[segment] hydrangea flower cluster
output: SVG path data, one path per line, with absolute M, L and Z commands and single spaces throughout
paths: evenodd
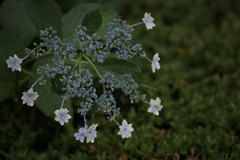
M 23 103 L 33 107 L 35 101 L 39 95 L 32 90 L 36 84 L 45 82 L 44 77 L 47 77 L 53 80 L 58 79 L 61 87 L 59 88 L 63 94 L 62 95 L 62 104 L 59 109 L 54 112 L 56 116 L 54 120 L 58 121 L 61 126 L 68 122 L 71 117 L 67 108 L 63 109 L 64 101 L 67 99 L 77 97 L 82 99 L 78 111 L 84 118 L 84 127 L 82 127 L 74 135 L 79 142 L 84 142 L 85 138 L 87 143 L 92 142 L 92 144 L 97 136 L 96 128 L 99 124 L 93 124 L 89 127 L 88 127 L 85 116 L 95 103 L 98 107 L 97 111 L 101 110 L 107 113 L 109 121 L 114 121 L 119 126 L 119 130 L 118 134 L 125 138 L 131 137 L 131 132 L 133 131 L 132 124 L 128 124 L 126 120 L 123 120 L 121 126 L 115 119 L 120 113 L 120 107 L 118 107 L 115 99 L 113 93 L 116 89 L 120 89 L 125 95 L 129 95 L 130 103 L 136 103 L 140 100 L 149 104 L 148 112 L 158 115 L 162 108 L 161 102 L 159 98 L 155 100 L 151 99 L 150 103 L 145 101 L 146 95 L 139 95 L 139 86 L 129 73 L 117 76 L 112 72 L 107 71 L 105 74 L 101 75 L 92 62 L 95 61 L 103 63 L 110 53 L 111 52 L 115 52 L 117 58 L 126 60 L 135 56 L 138 55 L 150 61 L 153 73 L 160 68 L 158 53 L 155 54 L 152 61 L 147 57 L 145 52 L 140 44 L 133 44 L 131 35 L 134 30 L 133 27 L 144 23 L 148 30 L 155 26 L 149 12 L 144 14 L 143 22 L 132 25 L 127 24 L 127 22 L 120 19 L 114 19 L 113 22 L 107 24 L 108 30 L 107 34 L 103 39 L 99 38 L 93 38 L 97 35 L 95 33 L 91 36 L 87 34 L 88 29 L 84 26 L 78 25 L 75 33 L 74 44 L 70 43 L 63 43 L 61 39 L 57 36 L 57 31 L 50 27 L 40 31 L 40 39 L 43 41 L 39 44 L 33 43 L 36 47 L 33 49 L 26 49 L 26 57 L 22 58 L 22 59 L 15 55 L 7 60 L 6 59 L 7 67 L 12 69 L 12 72 L 16 70 L 21 71 L 21 64 L 24 59 L 31 55 L 37 58 L 44 56 L 47 50 L 51 50 L 52 56 L 52 64 L 47 64 L 44 66 L 39 66 L 37 72 L 40 76 L 27 92 L 24 92 L 22 97 Z M 93 73 L 86 69 L 81 69 L 81 58 L 84 57 L 92 66 L 98 75 L 99 77 L 99 83 L 103 85 L 103 94 L 98 95 L 94 86 L 93 79 Z M 74 67 L 66 63 L 68 61 L 76 62 Z M 91 61 L 88 56 L 94 57 Z M 79 57 L 76 61 L 77 54 Z M 79 64 L 79 68 L 75 67 Z

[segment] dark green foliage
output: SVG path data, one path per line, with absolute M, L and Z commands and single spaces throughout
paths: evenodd
M 5 0 L 1 6 L 0 13 L 0 18 L 1 24 L 3 29 L 9 32 L 15 36 L 26 48 L 36 35 L 37 31 L 29 18 L 25 10 L 25 0 Z
M 150 12 L 155 19 L 156 27 L 147 31 L 144 25 L 136 26 L 133 37 L 135 42 L 143 44 L 149 58 L 159 52 L 161 69 L 153 75 L 149 61 L 139 58 L 135 61 L 143 71 L 143 76 L 149 80 L 157 90 L 143 89 L 141 93 L 148 93 L 147 98 L 155 99 L 158 95 L 162 101 L 163 109 L 158 117 L 147 112 L 148 105 L 141 103 L 133 106 L 127 102 L 128 97 L 117 92 L 119 107 L 120 105 L 122 114 L 116 119 L 121 122 L 123 118 L 133 125 L 134 131 L 130 139 L 123 139 L 117 135 L 119 129 L 115 123 L 107 121 L 104 114 L 96 114 L 88 124 L 99 123 L 96 141 L 92 144 L 82 143 L 75 140 L 73 135 L 83 124 L 82 117 L 74 113 L 73 125 L 62 127 L 51 118 L 46 117 L 35 107 L 31 108 L 22 104 L 20 98 L 22 89 L 15 91 L 18 98 L 4 100 L 0 106 L 0 159 L 81 159 L 149 159 L 154 160 L 163 159 L 176 160 L 180 159 L 195 160 L 215 159 L 220 160 L 235 160 L 240 158 L 239 152 L 240 148 L 240 78 L 239 38 L 240 32 L 238 1 L 231 0 L 227 1 L 211 1 L 207 0 L 195 1 L 190 0 L 146 1 L 126 1 L 124 5 L 113 6 L 119 10 L 121 16 L 131 24 L 140 22 L 145 12 Z M 74 100 L 74 108 L 79 106 L 80 100 Z M 91 120 L 91 115 L 87 115 L 87 119 Z
M 102 23 L 102 16 L 99 10 L 99 8 L 86 14 L 84 18 L 83 17 L 82 26 L 84 26 L 88 29 L 86 33 L 91 36 L 92 35 L 99 29 Z
M 60 78 L 62 78 L 62 76 L 60 75 L 56 75 L 54 79 L 53 77 L 51 80 L 51 92 L 54 93 L 58 94 L 59 95 L 64 95 L 65 93 L 63 89 L 65 86 L 61 83 L 60 82 Z
M 51 26 L 56 30 L 59 37 L 62 38 L 62 24 L 60 10 L 58 6 L 51 0 L 46 0 L 42 1 L 36 0 L 26 0 L 26 11 L 29 17 L 30 18 L 37 29 L 39 32 L 39 30 L 47 28 Z
M 6 59 L 10 58 L 8 57 L 10 56 L 14 57 L 14 54 L 16 54 L 20 57 L 21 56 L 25 56 L 25 48 L 21 42 L 16 38 L 10 34 L 6 31 L 4 30 L 0 30 L 0 61 L 0 65 L 6 65 Z

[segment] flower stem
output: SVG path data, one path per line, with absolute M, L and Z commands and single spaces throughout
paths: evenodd
M 79 65 L 79 71 L 81 68 L 82 56 L 81 52 L 80 55 L 78 59 Z
M 29 54 L 25 56 L 22 60 L 26 59 L 33 51 L 39 48 L 39 46 L 37 47 L 35 47 Z
M 131 27 L 133 27 L 144 23 L 145 22 L 141 22 L 130 26 Z
M 61 105 L 61 108 L 63 108 L 64 101 L 64 97 Z
M 44 74 L 45 74 L 45 72 L 36 80 L 38 81 L 35 81 L 33 85 L 30 87 L 33 88 L 36 83 L 41 79 L 42 79 Z
M 53 50 L 51 49 L 48 50 L 44 53 L 42 57 L 46 57 L 52 55 L 51 51 Z M 26 64 L 35 60 L 37 59 L 35 57 L 31 57 L 30 59 L 24 61 L 22 64 Z M 27 58 L 27 56 L 31 55 L 29 54 L 25 57 L 23 58 Z
M 88 127 L 86 123 L 86 121 L 85 114 L 83 115 L 84 117 L 84 127 L 87 128 Z
M 148 58 L 145 56 L 144 56 L 148 61 L 152 63 L 152 61 Z
M 83 54 L 84 58 L 90 63 L 98 75 L 101 80 L 102 80 L 102 76 L 101 75 L 93 63 L 87 56 Z M 105 84 L 103 81 L 103 94 L 105 94 Z
M 150 105 L 150 103 L 141 99 L 140 100 Z
M 119 127 L 120 125 L 114 118 L 113 120 Z

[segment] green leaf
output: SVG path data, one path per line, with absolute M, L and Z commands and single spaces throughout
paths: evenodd
M 5 31 L 4 30 L 0 30 L 0 60 L 0 64 L 5 66 L 7 67 L 6 61 L 9 57 L 10 56 L 14 57 L 14 54 L 18 55 L 19 58 L 23 58 L 25 55 L 25 48 L 21 42 L 17 39 Z
M 127 74 L 131 74 L 133 79 L 137 82 L 140 87 L 145 87 L 149 88 L 154 89 L 150 83 L 144 79 L 143 74 L 142 76 L 141 70 L 137 65 L 131 62 L 124 60 L 119 60 L 115 58 L 108 58 L 106 59 L 105 59 L 104 63 L 100 63 L 96 62 L 94 64 L 100 73 L 102 75 L 106 73 L 108 71 L 114 73 L 114 75 L 118 78 L 120 78 L 121 75 Z M 82 61 L 82 67 L 91 71 L 91 73 L 97 76 L 96 72 L 88 61 Z
M 38 30 L 40 30 L 51 26 L 56 30 L 59 37 L 62 38 L 62 24 L 60 10 L 56 3 L 54 1 L 50 0 L 27 0 L 26 5 L 26 11 L 29 17 L 32 21 L 37 29 Z
M 92 116 L 91 119 L 93 119 L 95 115 L 99 112 L 99 108 L 98 104 L 94 102 L 91 108 L 91 112 Z
M 65 42 L 69 42 L 73 40 L 75 33 L 75 28 L 77 28 L 77 25 L 81 25 L 83 20 L 84 16 L 91 11 L 94 10 L 99 7 L 99 10 L 102 16 L 102 24 L 98 31 L 96 33 L 98 37 L 104 38 L 107 32 L 107 29 L 106 24 L 110 22 L 116 17 L 117 13 L 108 7 L 103 5 L 93 4 L 82 4 L 84 5 L 77 6 L 74 8 L 64 16 L 62 21 L 63 27 L 63 41 Z
M 0 71 L 1 69 L 0 75 L 1 79 L 0 77 L 0 102 L 4 101 L 6 99 L 11 95 L 13 95 L 14 91 L 15 82 L 16 78 L 16 72 L 13 72 L 5 66 L 0 66 Z
M 7 31 L 17 38 L 24 46 L 28 46 L 29 44 L 33 39 L 37 33 L 36 29 L 27 15 L 25 11 L 25 4 L 24 0 L 5 0 L 2 4 L 0 11 L 0 21 L 3 29 Z
M 100 10 L 102 17 L 102 24 L 98 31 L 96 32 L 96 36 L 101 38 L 103 39 L 107 33 L 108 31 L 107 23 L 113 22 L 113 19 L 117 17 L 117 15 L 116 11 L 107 6 L 101 5 L 100 6 Z
M 55 116 L 54 111 L 60 108 L 61 106 L 62 101 L 62 97 L 61 96 L 54 93 L 51 93 L 51 79 L 47 79 L 47 83 L 46 85 L 42 85 L 36 84 L 33 89 L 35 91 L 33 92 L 38 92 L 39 96 L 35 102 L 36 105 L 46 116 L 53 117 Z M 37 79 L 34 77 L 40 77 L 40 75 L 37 75 L 36 72 L 36 68 L 38 68 L 38 66 L 42 66 L 46 64 L 52 65 L 52 57 L 45 57 L 40 59 L 35 62 L 31 69 L 31 72 L 35 74 L 37 76 L 32 76 L 29 82 L 29 86 L 31 86 Z M 68 114 L 73 115 L 73 110 L 71 104 L 71 100 L 69 99 L 64 102 L 63 108 L 67 108 L 68 109 L 70 113 Z
M 58 94 L 59 95 L 64 95 L 65 91 L 63 91 L 63 88 L 66 86 L 64 85 L 60 82 L 60 78 L 62 78 L 62 76 L 58 74 L 54 77 L 56 78 L 52 78 L 51 81 L 51 92 L 54 93 Z
M 84 20 L 83 18 L 82 26 L 85 26 L 88 30 L 87 29 L 87 34 L 91 36 L 92 35 L 99 29 L 102 23 L 102 18 L 101 14 L 99 10 L 99 8 L 96 10 L 92 11 L 85 15 Z

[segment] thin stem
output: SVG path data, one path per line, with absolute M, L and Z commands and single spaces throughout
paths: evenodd
M 26 59 L 31 53 L 27 55 L 22 59 L 22 60 Z
M 150 105 L 150 103 L 141 99 L 140 100 Z
M 29 54 L 25 56 L 22 60 L 26 59 L 32 52 L 38 48 L 40 47 L 38 46 L 39 47 L 35 47 Z
M 144 23 L 145 22 L 141 22 L 133 25 L 130 26 L 133 27 L 139 25 Z
M 95 66 L 92 62 L 87 56 L 83 54 L 84 58 L 90 63 L 98 75 L 101 80 L 102 80 L 102 76 L 101 75 Z M 103 81 L 103 92 L 105 95 L 105 84 Z
M 152 63 L 152 61 L 148 58 L 145 56 L 144 56 L 148 61 Z
M 32 89 L 36 83 L 41 79 L 42 79 L 44 74 L 46 73 L 44 72 L 37 80 L 31 87 Z
M 79 64 L 79 71 L 81 68 L 82 56 L 81 52 L 78 60 Z
M 113 120 L 118 126 L 122 126 L 114 119 Z
M 86 123 L 86 121 L 85 114 L 83 115 L 84 117 L 84 127 L 87 128 L 88 127 Z
M 51 49 L 50 49 L 44 53 L 42 57 L 46 57 L 52 55 L 51 51 L 53 50 Z M 30 59 L 24 61 L 22 64 L 26 64 L 36 59 L 35 57 L 31 57 Z M 30 55 L 30 54 L 29 53 L 29 55 Z
M 61 105 L 61 108 L 63 108 L 64 100 L 65 102 L 64 97 Z
M 72 71 L 74 70 L 77 65 L 78 65 L 79 61 L 72 59 L 70 59 L 71 61 L 76 62 L 76 63 L 73 68 Z

